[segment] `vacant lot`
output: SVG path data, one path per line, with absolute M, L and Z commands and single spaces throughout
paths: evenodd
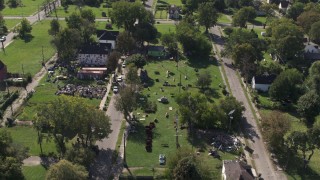
M 50 42 L 52 37 L 48 35 L 48 30 L 50 27 L 50 21 L 42 21 L 32 26 L 33 28 L 31 36 L 28 40 L 17 39 L 10 44 L 5 50 L 6 53 L 0 53 L 0 58 L 7 66 L 9 72 L 14 73 L 30 73 L 34 75 L 41 70 L 41 62 L 49 60 L 56 52 L 54 48 Z M 63 25 L 66 23 L 59 22 Z M 42 56 L 42 47 L 43 49 L 43 56 Z
M 24 17 L 29 16 L 37 12 L 39 7 L 46 1 L 44 0 L 23 0 L 21 6 L 14 8 L 10 8 L 7 4 L 6 6 L 1 12 L 2 15 L 5 16 L 17 16 Z

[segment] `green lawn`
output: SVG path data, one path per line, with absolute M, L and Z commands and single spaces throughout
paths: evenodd
M 46 173 L 46 169 L 41 165 L 37 165 L 39 166 L 22 166 L 22 170 L 26 180 L 44 180 L 45 178 Z
M 39 144 L 37 143 L 38 135 L 37 137 L 37 132 L 33 127 L 23 126 L 15 126 L 17 127 L 8 128 L 4 128 L 10 132 L 14 143 L 17 143 L 29 148 L 29 155 L 33 155 L 37 156 L 41 153 Z M 46 137 L 45 139 L 44 137 L 42 145 L 43 151 L 44 154 L 53 153 L 57 153 L 55 143 L 52 141 L 46 141 Z
M 57 90 L 57 86 L 59 85 L 62 87 L 66 83 L 71 83 L 73 82 L 63 81 L 59 81 L 55 83 L 50 82 L 46 82 L 46 75 L 40 82 L 38 87 L 34 90 L 36 91 L 34 94 L 22 108 L 17 115 L 19 120 L 33 120 L 34 117 L 36 113 L 37 107 L 42 105 L 57 98 L 58 96 L 54 94 Z M 89 100 L 91 99 L 85 98 L 86 102 L 94 106 L 99 106 L 99 105 L 101 101 L 100 99 L 95 99 Z M 84 82 L 84 84 L 86 83 L 90 83 L 90 81 L 86 81 L 88 82 Z
M 174 61 L 164 60 L 166 61 L 151 61 L 144 67 L 148 72 L 149 77 L 152 79 L 152 84 L 150 90 L 144 89 L 143 94 L 149 97 L 150 102 L 155 100 L 165 95 L 169 100 L 169 104 L 162 104 L 157 102 L 157 112 L 154 114 L 148 114 L 145 120 L 141 120 L 137 127 L 138 131 L 137 133 L 129 135 L 127 143 L 127 161 L 129 167 L 143 167 L 147 168 L 156 167 L 160 167 L 158 160 L 159 154 L 164 154 L 168 156 L 176 151 L 176 146 L 174 122 L 178 106 L 174 100 L 174 96 L 183 91 L 179 86 L 174 87 L 163 87 L 162 85 L 166 80 L 171 84 L 177 85 L 181 76 L 181 84 L 185 86 L 190 83 L 193 86 L 187 90 L 193 92 L 197 92 L 200 90 L 194 87 L 197 77 L 194 68 L 196 68 L 200 71 L 208 70 L 213 77 L 212 90 L 209 97 L 212 101 L 217 102 L 217 99 L 223 98 L 219 84 L 223 84 L 218 67 L 215 63 L 203 60 L 203 62 L 193 63 L 189 64 L 185 61 L 181 61 L 180 60 L 178 70 Z M 147 125 L 155 119 L 153 118 L 157 118 L 159 122 L 156 125 L 153 135 L 152 152 L 150 153 L 145 151 L 145 143 L 146 135 L 144 130 L 144 126 Z M 209 164 L 213 171 L 218 176 L 220 176 L 220 169 L 216 169 L 216 166 L 221 165 L 221 161 L 212 158 L 211 156 L 209 159 L 206 153 L 202 153 L 201 157 L 203 157 L 205 162 Z M 182 148 L 191 148 L 191 143 L 186 130 L 179 130 L 179 143 Z M 203 139 L 198 139 L 196 136 L 193 142 L 195 147 L 202 146 L 207 147 Z M 143 113 L 142 110 L 138 110 L 134 113 L 138 119 L 142 118 Z M 170 77 L 166 79 L 166 71 L 168 70 L 174 74 Z M 228 156 L 228 158 L 234 158 L 229 154 L 224 154 L 221 156 Z M 162 144 L 168 144 L 169 147 L 162 147 Z M 167 112 L 169 114 L 169 118 L 164 117 Z M 165 92 L 160 91 L 161 86 Z M 161 74 L 155 74 L 156 70 Z M 183 77 L 187 76 L 187 80 Z M 172 106 L 172 110 L 168 109 Z M 158 83 L 156 79 L 160 80 Z M 138 113 L 142 113 L 139 116 Z
M 157 10 L 155 14 L 155 19 L 167 19 L 168 15 L 168 14 L 167 10 Z
M 109 23 L 111 22 L 97 21 L 95 23 L 96 28 L 100 30 L 102 30 L 106 29 L 106 25 L 108 23 Z M 112 29 L 107 29 L 108 30 L 115 31 L 119 31 L 121 32 L 125 30 L 122 28 L 118 28 L 116 27 L 118 26 L 114 25 L 113 24 Z
M 13 42 L 5 49 L 6 53 L 0 52 L 0 58 L 7 66 L 9 72 L 16 73 L 23 73 L 22 68 L 24 71 L 24 73 L 30 73 L 33 75 L 37 73 L 41 68 L 41 63 L 43 58 L 42 55 L 42 46 L 43 48 L 45 62 L 49 59 L 55 54 L 55 50 L 53 46 L 52 46 L 50 42 L 52 37 L 48 35 L 48 30 L 50 27 L 50 21 L 42 21 L 34 25 L 33 24 L 32 37 L 30 41 L 26 41 L 21 39 L 17 39 Z
M 158 0 L 158 3 L 167 4 L 173 5 L 173 4 L 178 6 L 182 6 L 182 4 L 181 0 Z
M 155 24 L 156 29 L 157 27 L 158 32 L 162 34 L 170 33 L 172 33 L 170 32 L 175 33 L 176 29 L 176 28 L 174 24 Z
M 232 21 L 226 16 L 228 15 L 222 14 L 221 14 L 218 20 L 218 22 L 223 23 L 231 23 Z
M 1 14 L 4 16 L 22 16 L 24 17 L 29 16 L 37 12 L 38 10 L 39 5 L 42 5 L 45 0 L 25 0 L 21 1 L 23 5 L 20 7 L 14 8 L 10 8 L 7 4 L 6 6 L 2 11 L 1 9 Z M 4 1 L 7 2 L 8 0 Z
M 264 29 L 258 28 L 254 28 L 254 30 L 258 35 L 259 38 L 263 38 L 263 35 L 262 37 L 261 32 L 266 32 L 266 30 Z
M 263 25 L 266 21 L 266 17 L 264 16 L 259 16 L 254 19 L 254 24 L 257 25 Z
M 77 6 L 75 5 L 69 5 L 69 7 L 67 11 L 65 11 L 63 7 L 61 7 L 57 8 L 57 13 L 58 17 L 66 17 L 70 16 L 73 12 L 80 12 Z M 85 6 L 81 8 L 84 9 L 91 9 L 97 18 L 106 18 L 106 17 L 102 17 L 102 12 L 105 12 L 107 17 L 110 16 L 108 14 L 108 13 L 111 8 L 103 8 L 101 3 L 101 6 L 99 7 L 95 7 Z M 51 15 L 53 18 L 55 15 L 54 11 Z
M 14 26 L 21 22 L 21 20 L 17 19 L 6 19 L 5 21 L 6 27 L 7 25 L 8 30 L 12 29 Z

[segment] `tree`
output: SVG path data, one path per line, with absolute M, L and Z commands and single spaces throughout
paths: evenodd
M 234 51 L 232 53 L 232 59 L 234 60 L 236 67 L 237 67 L 241 70 L 240 71 L 244 76 L 245 77 L 245 81 L 248 82 L 249 80 L 255 73 L 257 66 L 255 62 L 258 60 L 259 56 L 259 55 L 256 54 L 256 51 L 252 45 L 248 43 L 245 43 L 237 45 L 234 47 Z
M 128 69 L 126 76 L 127 77 L 126 79 L 126 83 L 132 85 L 138 85 L 142 82 L 140 82 L 140 77 L 138 75 L 138 70 L 135 66 L 129 65 L 127 69 Z
M 197 82 L 196 83 L 198 87 L 199 85 L 202 89 L 210 87 L 210 86 L 212 82 L 212 78 L 209 71 L 204 71 L 199 74 Z
M 314 121 L 314 117 L 318 115 L 320 111 L 320 97 L 317 93 L 316 91 L 312 90 L 313 91 L 309 91 L 305 94 L 300 97 L 297 103 L 297 110 L 300 114 L 302 116 L 306 118 L 309 122 L 313 122 Z
M 201 57 L 208 57 L 211 52 L 212 48 L 212 45 L 210 41 L 204 35 L 200 33 L 199 29 L 194 26 L 194 25 L 189 23 L 185 21 L 182 21 L 176 26 L 177 40 L 182 44 L 184 52 L 185 52 L 189 55 Z
M 320 25 L 320 21 L 313 23 L 311 26 L 309 33 L 308 33 L 311 40 L 316 43 L 320 44 L 320 31 L 319 33 Z
M 27 149 L 17 144 L 13 144 L 13 141 L 11 136 L 9 132 L 5 130 L 1 130 L 0 133 L 0 179 L 23 179 L 24 177 L 22 173 L 21 167 L 22 165 L 22 160 L 27 157 Z
M 309 75 L 311 76 L 320 75 L 320 61 L 314 61 L 316 62 L 312 63 L 311 67 L 309 69 Z
M 174 33 L 171 33 L 167 34 L 163 34 L 161 35 L 161 39 L 162 45 L 166 46 L 171 56 L 177 60 L 178 52 L 179 51 L 176 35 Z
M 248 21 L 251 21 L 255 19 L 256 17 L 256 12 L 254 8 L 252 7 L 243 7 L 234 14 L 232 21 L 232 25 L 235 26 L 240 26 L 241 28 L 245 28 Z
M 4 9 L 5 7 L 5 1 L 4 0 L 0 0 L 0 10 Z
M 285 62 L 289 60 L 294 60 L 300 57 L 301 57 L 304 48 L 303 41 L 304 35 L 302 29 L 293 23 L 293 21 L 285 18 L 281 18 L 281 19 L 273 21 L 267 29 L 267 34 L 271 34 L 271 42 L 270 47 L 278 57 L 281 61 Z
M 136 44 L 135 39 L 131 36 L 129 32 L 125 31 L 120 33 L 119 34 L 117 38 L 116 49 L 121 53 L 126 54 L 132 51 L 136 48 Z
M 147 62 L 146 63 L 146 59 L 145 56 L 144 56 L 140 54 L 134 54 L 130 56 L 127 60 L 127 61 L 128 64 L 132 63 L 138 68 L 143 68 L 143 66 L 145 66 Z
M 146 22 L 142 23 L 138 23 L 135 27 L 135 30 L 133 34 L 135 38 L 139 43 L 140 41 L 141 46 L 143 45 L 144 41 L 148 42 L 148 43 L 155 40 L 157 37 L 158 32 L 156 28 L 155 28 L 153 24 Z
M 41 132 L 45 132 L 48 134 L 53 136 L 54 140 L 57 145 L 58 151 L 63 156 L 66 151 L 66 141 L 73 139 L 76 135 L 79 138 L 78 145 L 84 147 L 84 148 L 89 147 L 95 143 L 95 141 L 100 140 L 107 137 L 111 132 L 110 125 L 110 121 L 109 117 L 105 115 L 103 111 L 98 110 L 94 107 L 86 104 L 82 98 L 69 97 L 65 96 L 62 96 L 57 99 L 53 101 L 49 102 L 44 106 L 39 107 L 36 118 L 34 122 L 35 127 Z
M 55 179 L 71 179 L 86 180 L 88 177 L 88 173 L 84 167 L 80 165 L 73 164 L 70 162 L 66 160 L 60 160 L 59 162 L 51 166 L 48 171 L 46 175 L 46 179 L 48 180 Z
M 225 121 L 221 122 L 223 128 L 228 129 L 233 128 L 231 129 L 235 129 L 240 126 L 239 125 L 241 121 L 243 112 L 245 109 L 242 103 L 236 100 L 235 97 L 229 96 L 224 99 L 220 101 L 220 107 L 228 117 L 229 122 Z
M 59 21 L 57 19 L 53 19 L 50 23 L 50 27 L 51 27 L 48 31 L 49 35 L 51 35 L 56 36 L 60 31 L 61 26 L 60 25 Z
M 135 29 L 134 25 L 137 20 L 139 24 L 140 23 L 154 23 L 153 16 L 145 9 L 143 5 L 137 2 L 136 3 L 132 3 L 127 1 L 118 1 L 112 4 L 112 11 L 110 11 L 110 15 L 111 21 L 119 28 L 123 26 L 125 30 L 130 32 L 133 33 Z
M 303 76 L 298 70 L 294 69 L 289 69 L 280 73 L 271 85 L 269 91 L 269 93 L 270 97 L 276 100 L 290 100 L 295 101 L 298 99 L 301 89 L 301 85 L 303 81 Z
M 180 148 L 175 154 L 171 154 L 168 159 L 168 168 L 165 173 L 168 179 L 183 179 L 187 180 L 196 179 L 211 179 L 210 175 L 209 168 L 201 164 L 201 160 L 199 157 L 195 156 L 191 150 L 183 148 Z
M 297 3 L 292 4 L 292 6 L 287 10 L 286 17 L 289 18 L 293 19 L 295 22 L 297 19 L 300 15 L 300 14 L 304 12 L 304 4 L 300 2 L 295 2 Z
M 20 0 L 8 0 L 7 3 L 8 4 L 10 8 L 15 8 L 21 5 L 22 5 L 22 1 Z
M 82 37 L 84 43 L 89 43 L 91 37 L 95 32 L 96 31 L 95 26 L 95 16 L 92 11 L 93 10 L 83 10 L 85 11 L 81 11 L 80 14 L 76 13 L 77 12 L 72 13 L 69 17 L 66 18 L 66 23 L 67 21 L 68 28 L 77 30 L 81 33 L 81 37 Z
M 240 0 L 238 1 L 239 7 L 241 7 L 252 6 L 253 4 L 253 0 Z
M 58 52 L 58 61 L 60 61 L 68 64 L 75 59 L 79 47 L 81 46 L 82 42 L 81 35 L 79 31 L 75 29 L 71 29 L 67 28 L 59 32 L 54 38 L 52 42 L 56 48 Z
M 313 10 L 308 10 L 310 11 L 305 11 L 301 14 L 299 15 L 297 19 L 297 23 L 303 28 L 304 32 L 308 34 L 311 28 L 312 24 L 314 24 L 314 23 L 319 21 L 320 17 L 320 12 Z
M 109 56 L 108 59 L 106 66 L 110 72 L 115 71 L 115 70 L 117 67 L 119 59 L 121 56 L 121 54 L 117 51 L 112 51 Z
M 31 34 L 32 27 L 29 21 L 25 18 L 23 18 L 18 28 L 18 30 L 20 38 L 24 39 L 30 32 Z
M 91 9 L 84 9 L 82 10 L 81 10 L 80 14 L 81 18 L 83 18 L 85 20 L 89 21 L 91 23 L 95 23 L 95 15 Z
M 276 4 L 270 3 L 264 3 L 260 6 L 260 10 L 266 14 L 266 20 L 265 25 L 269 22 L 275 17 L 275 10 L 277 10 L 277 8 L 278 8 Z M 265 29 L 265 26 L 264 27 Z
M 8 30 L 5 24 L 5 20 L 2 15 L 1 13 L 0 16 L 0 35 L 5 35 L 8 31 Z
M 131 118 L 132 120 L 131 114 L 137 107 L 138 106 L 137 101 L 137 95 L 134 88 L 133 88 L 129 86 L 125 86 L 127 87 L 123 87 L 120 91 L 119 96 L 116 96 L 115 103 L 115 108 L 119 111 L 121 111 L 124 115 L 125 120 L 130 124 L 132 124 Z
M 198 10 L 199 16 L 198 18 L 199 24 L 205 26 L 206 30 L 206 33 L 208 33 L 208 29 L 213 26 L 216 25 L 217 21 L 219 16 L 217 10 L 215 8 L 214 3 L 210 2 L 205 2 L 207 3 L 202 3 L 200 4 Z
M 286 133 L 290 130 L 290 121 L 287 115 L 284 114 L 279 111 L 272 111 L 272 113 L 270 113 L 262 117 L 261 123 L 263 131 L 262 132 L 267 141 L 269 145 L 272 149 L 277 149 L 281 148 L 284 142 L 284 137 Z
M 73 163 L 81 165 L 87 168 L 89 168 L 93 161 L 94 161 L 95 157 L 95 152 L 90 148 L 86 148 L 78 146 L 72 146 L 72 148 L 68 149 L 66 152 L 65 159 Z
M 184 92 L 177 95 L 175 99 L 178 105 L 179 104 L 179 108 L 180 120 L 182 124 L 187 123 L 190 129 L 189 129 L 191 132 L 191 128 L 194 124 L 197 128 L 208 129 L 216 127 L 220 120 L 224 122 L 226 118 L 224 112 L 213 104 L 210 104 L 204 95 L 198 93 L 192 94 L 188 92 Z

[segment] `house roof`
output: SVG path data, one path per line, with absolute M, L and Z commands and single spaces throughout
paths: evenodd
M 304 55 L 304 59 L 309 60 L 320 60 L 320 54 L 318 53 L 305 52 Z
M 164 46 L 148 46 L 148 51 L 164 51 L 165 50 Z
M 254 77 L 255 79 L 255 84 L 272 84 L 272 83 L 275 79 L 277 76 L 273 74 L 269 75 L 263 74 L 264 75 L 259 75 Z
M 170 5 L 169 9 L 169 13 L 173 14 L 174 13 L 177 11 L 179 12 L 180 11 L 180 7 L 178 7 L 175 5 Z
M 5 66 L 5 65 L 0 59 L 0 70 L 4 68 Z
M 248 165 L 242 162 L 234 160 L 224 160 L 223 163 L 223 165 L 225 169 L 226 179 L 243 180 L 254 180 L 254 178 L 251 171 L 251 166 Z
M 289 1 L 281 1 L 280 4 L 281 8 L 288 8 L 289 4 Z
M 116 40 L 118 35 L 119 35 L 119 31 L 112 31 L 102 30 L 98 30 L 96 31 L 97 37 L 100 40 Z
M 101 43 L 99 44 L 93 44 L 87 45 L 81 48 L 79 52 L 79 54 L 108 54 L 108 53 L 111 48 L 112 44 L 111 43 L 107 43 L 103 44 Z

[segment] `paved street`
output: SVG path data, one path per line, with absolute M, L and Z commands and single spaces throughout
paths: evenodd
M 241 84 L 236 73 L 235 69 L 231 66 L 232 60 L 227 58 L 223 58 L 222 66 L 224 66 L 227 78 L 229 82 L 232 94 L 238 101 L 241 101 L 246 109 L 244 113 L 244 123 L 243 121 L 244 127 L 243 132 L 245 136 L 249 143 L 249 145 L 254 151 L 251 157 L 254 163 L 257 173 L 261 173 L 263 178 L 266 180 L 279 180 L 286 179 L 286 176 L 280 171 L 275 170 L 274 166 L 269 158 L 270 156 L 267 150 L 258 127 L 255 119 L 252 111 L 249 105 L 249 103 L 245 96 L 243 89 L 241 88 Z M 210 29 L 210 31 L 213 35 L 215 44 L 219 51 L 223 50 L 224 41 L 220 38 L 221 36 L 219 29 L 218 31 L 219 26 Z

